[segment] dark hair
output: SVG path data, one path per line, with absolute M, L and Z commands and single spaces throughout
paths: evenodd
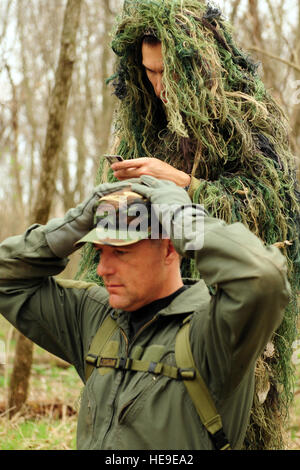
M 156 45 L 157 44 L 161 43 L 161 42 L 155 34 L 148 32 L 150 33 L 146 33 L 142 38 L 142 44 Z

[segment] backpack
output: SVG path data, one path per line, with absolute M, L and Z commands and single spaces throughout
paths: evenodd
M 210 393 L 197 368 L 194 361 L 190 345 L 189 336 L 189 329 L 191 314 L 183 322 L 176 336 L 175 351 L 175 355 L 177 367 L 171 366 L 167 364 L 119 357 L 115 358 L 101 356 L 101 352 L 114 333 L 118 326 L 116 322 L 111 316 L 107 316 L 98 330 L 92 341 L 89 351 L 86 357 L 86 382 L 95 368 L 104 367 L 147 372 L 154 374 L 167 376 L 179 380 L 183 380 L 189 394 L 200 418 L 214 444 L 216 450 L 230 450 L 231 448 L 224 432 L 221 418 L 216 409 Z

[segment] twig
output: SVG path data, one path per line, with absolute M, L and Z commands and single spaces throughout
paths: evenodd
M 251 46 L 246 48 L 252 51 L 258 52 L 271 58 L 275 60 L 277 60 L 293 68 L 297 71 L 300 72 L 300 67 L 296 65 L 296 64 L 289 61 L 278 56 L 268 52 L 268 51 L 261 49 L 255 46 Z

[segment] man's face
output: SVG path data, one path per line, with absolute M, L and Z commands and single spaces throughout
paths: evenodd
M 163 102 L 166 102 L 162 81 L 164 68 L 161 43 L 152 44 L 142 43 L 142 63 L 145 69 L 148 78 L 153 87 L 155 93 L 158 98 L 162 99 Z
M 166 278 L 166 267 L 164 262 L 165 240 L 151 240 L 147 239 L 128 246 L 114 247 L 105 245 L 96 247 L 100 254 L 100 260 L 97 269 L 97 274 L 103 278 L 104 284 L 109 294 L 109 303 L 113 308 L 120 309 L 127 311 L 133 311 L 165 295 L 164 289 Z

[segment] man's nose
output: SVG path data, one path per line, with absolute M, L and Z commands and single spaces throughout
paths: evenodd
M 97 275 L 101 277 L 113 274 L 115 270 L 114 269 L 114 268 L 111 256 L 108 254 L 102 254 L 101 253 L 100 258 L 97 268 Z
M 155 82 L 154 87 L 155 93 L 158 98 L 161 98 L 161 93 L 163 92 L 162 75 L 163 74 L 157 74 L 157 76 L 155 78 Z

